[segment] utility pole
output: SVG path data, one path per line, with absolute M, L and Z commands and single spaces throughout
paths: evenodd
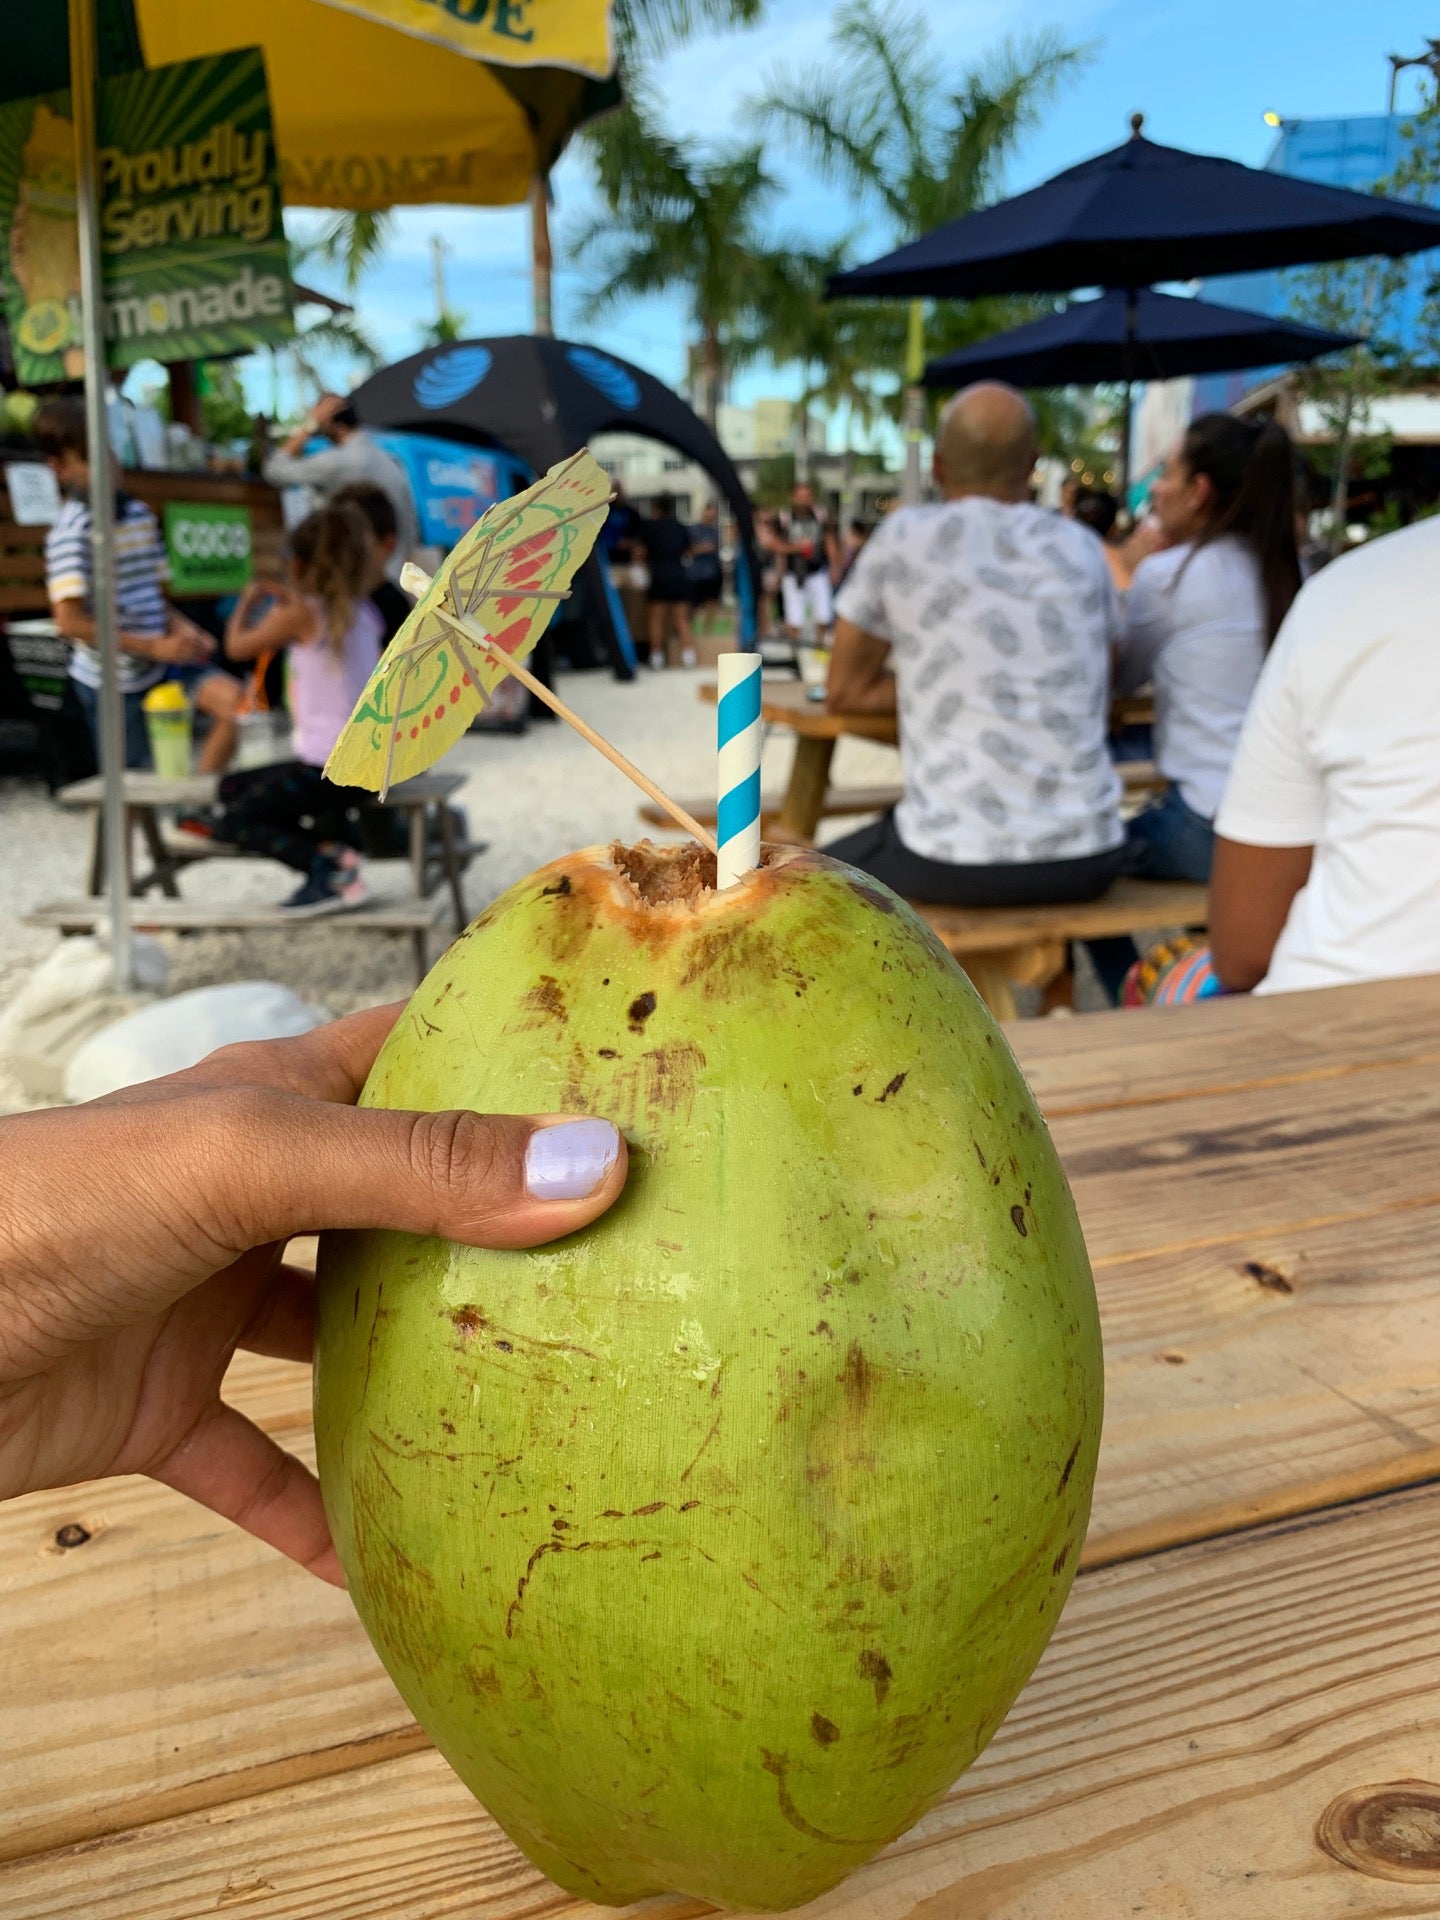
M 448 312 L 445 281 L 444 260 L 446 253 L 452 249 L 440 234 L 431 234 L 430 243 L 432 262 L 432 270 L 437 322 L 443 322 Z

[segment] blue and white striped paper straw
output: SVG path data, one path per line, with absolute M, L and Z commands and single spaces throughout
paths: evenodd
M 717 863 L 717 890 L 732 886 L 760 864 L 761 659 L 758 653 L 731 652 L 719 655 L 717 727 L 718 752 Z

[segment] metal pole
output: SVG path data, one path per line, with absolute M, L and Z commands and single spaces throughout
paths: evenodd
M 1126 288 L 1125 376 L 1123 407 L 1118 456 L 1118 496 L 1121 509 L 1128 512 L 1131 457 L 1132 386 L 1134 373 L 1135 339 L 1137 320 L 1137 301 L 1135 288 Z
M 437 323 L 443 323 L 448 312 L 444 272 L 444 256 L 448 245 L 440 234 L 432 234 L 430 240 Z
M 924 391 L 920 384 L 924 368 L 924 304 L 918 299 L 909 303 L 906 377 L 907 383 L 903 401 L 903 420 L 906 444 L 901 503 L 908 506 L 920 505 L 922 492 L 921 455 L 925 412 Z
M 119 671 L 113 547 L 114 493 L 107 425 L 107 373 L 103 339 L 96 109 L 98 74 L 94 0 L 68 0 L 71 88 L 76 170 L 86 421 L 92 530 L 92 608 L 101 674 L 99 697 L 99 762 L 103 781 L 102 842 L 105 853 L 113 976 L 117 991 L 126 992 L 134 982 L 124 790 L 125 730 Z

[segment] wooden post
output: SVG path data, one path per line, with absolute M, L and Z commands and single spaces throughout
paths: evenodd
M 193 361 L 178 361 L 170 363 L 167 369 L 171 415 L 172 421 L 187 427 L 199 438 L 204 439 L 203 412 L 196 376 L 196 367 Z
M 543 173 L 537 173 L 531 181 L 530 196 L 532 251 L 533 324 L 535 335 L 542 337 L 553 337 L 552 282 L 553 259 L 548 219 L 548 177 Z

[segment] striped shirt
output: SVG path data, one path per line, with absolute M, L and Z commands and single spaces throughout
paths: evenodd
M 123 493 L 117 495 L 114 549 L 118 625 L 122 631 L 144 637 L 160 637 L 168 630 L 169 612 L 163 589 L 166 572 L 166 556 L 155 515 L 143 503 Z M 67 499 L 46 537 L 45 552 L 48 595 L 52 606 L 77 599 L 92 613 L 92 522 L 88 502 Z M 118 656 L 120 688 L 125 692 L 140 691 L 159 682 L 165 666 L 122 652 Z M 93 647 L 77 643 L 71 647 L 70 677 L 93 688 L 100 685 L 100 657 Z

